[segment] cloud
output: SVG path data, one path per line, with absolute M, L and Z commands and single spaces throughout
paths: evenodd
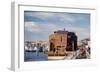
M 60 21 L 65 22 L 74 22 L 78 19 L 76 19 L 70 15 L 66 13 L 67 14 L 60 14 L 59 17 Z
M 42 12 L 30 11 L 25 11 L 24 15 L 26 16 L 30 16 L 38 18 L 43 20 L 52 18 L 53 16 L 54 18 L 54 13 Z
M 72 14 L 67 13 L 55 12 L 39 12 L 29 11 L 25 11 L 24 15 L 30 17 L 31 18 L 32 17 L 39 18 L 37 19 L 42 20 L 46 22 L 52 22 L 50 23 L 54 22 L 53 23 L 58 21 L 59 22 L 76 22 L 74 21 L 78 20 L 78 16 L 76 20 L 76 17 L 70 15 Z
M 79 38 L 80 36 L 80 40 L 81 39 L 85 37 L 87 37 L 91 34 L 88 33 L 90 33 L 89 29 L 76 26 L 77 27 L 73 26 L 75 27 L 71 26 L 67 26 L 67 24 L 65 27 L 61 26 L 60 27 L 54 24 L 48 24 L 50 23 L 46 24 L 40 23 L 42 24 L 38 23 L 32 22 L 25 22 L 25 31 L 28 31 L 32 33 L 37 32 L 38 33 L 49 32 L 47 33 L 51 32 L 49 33 L 53 32 L 52 33 L 57 30 L 63 30 L 64 28 L 68 31 L 71 31 L 76 33 L 76 36 L 77 34 Z M 45 33 L 45 35 L 46 35 L 46 34 Z
M 49 31 L 53 31 L 59 29 L 56 25 L 52 24 L 48 24 L 50 23 L 46 24 L 33 22 L 25 22 L 25 29 L 26 31 L 35 32 L 40 32 L 44 31 L 48 32 Z
M 25 30 L 28 31 L 32 32 L 33 31 L 40 31 L 38 24 L 37 26 L 36 23 L 32 22 L 25 22 Z
M 32 18 L 31 21 L 27 21 L 26 19 L 25 24 L 25 31 L 31 32 L 33 34 L 38 34 L 38 38 L 39 38 L 39 34 L 42 33 L 45 35 L 40 35 L 41 37 L 46 35 L 47 36 L 50 32 L 50 34 L 57 30 L 63 30 L 64 28 L 69 31 L 73 31 L 74 32 L 78 35 L 79 39 L 83 39 L 82 38 L 90 36 L 90 26 L 88 25 L 90 25 L 89 21 L 90 23 L 89 19 L 89 15 L 85 14 L 71 13 L 66 13 L 50 12 L 39 12 L 29 11 L 25 11 L 25 15 L 24 13 L 25 17 L 29 16 L 28 17 L 27 19 L 30 20 L 30 18 Z M 32 38 L 32 35 L 31 36 Z

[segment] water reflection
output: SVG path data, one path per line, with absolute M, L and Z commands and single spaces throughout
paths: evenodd
M 30 61 L 46 61 L 48 58 L 47 54 L 46 54 L 43 52 L 26 52 L 28 51 L 24 52 L 24 61 L 27 61 L 25 62 Z

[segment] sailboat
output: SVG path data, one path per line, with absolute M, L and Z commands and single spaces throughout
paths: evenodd
M 36 48 L 35 46 L 32 51 L 35 52 L 38 50 L 37 46 Z
M 25 50 L 28 50 L 28 48 L 29 47 L 25 46 Z
M 29 50 L 29 49 L 26 45 L 24 48 L 25 52 L 28 52 Z

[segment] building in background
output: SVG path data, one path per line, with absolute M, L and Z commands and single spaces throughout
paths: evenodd
M 48 56 L 50 52 L 56 53 L 60 55 L 62 55 L 66 54 L 66 50 L 67 52 L 70 51 L 76 51 L 77 47 L 77 37 L 75 33 L 73 32 L 66 31 L 65 29 L 63 30 L 59 30 L 54 32 L 54 34 L 49 35 L 49 51 Z

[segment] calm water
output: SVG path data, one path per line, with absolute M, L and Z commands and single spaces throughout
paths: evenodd
M 40 52 L 39 51 L 38 56 L 36 52 L 25 52 L 24 55 L 24 60 L 25 62 L 30 61 L 46 61 L 48 57 L 47 58 L 47 54 L 42 53 L 44 52 Z

